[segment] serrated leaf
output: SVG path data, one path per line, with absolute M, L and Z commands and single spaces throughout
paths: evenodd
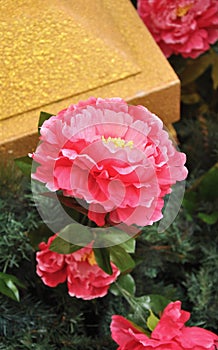
M 46 112 L 41 111 L 40 114 L 38 124 L 38 132 L 40 135 L 40 129 L 45 120 L 47 120 L 52 116 L 54 115 Z
M 83 247 L 76 245 L 70 243 L 58 236 L 52 241 L 52 242 L 49 249 L 54 252 L 61 254 L 70 254 L 82 248 L 84 248 Z
M 28 156 L 23 156 L 25 157 L 21 157 L 14 160 L 15 162 L 15 163 L 25 176 L 31 176 L 32 163 L 32 159 Z
M 155 329 L 159 321 L 159 318 L 156 317 L 152 311 L 153 310 L 150 310 L 150 314 L 148 318 L 147 319 L 147 323 L 146 321 L 149 330 L 152 331 Z
M 114 274 L 113 273 L 110 261 L 110 254 L 107 248 L 93 248 L 94 253 L 95 257 L 95 259 L 99 267 L 105 272 L 110 275 Z
M 136 294 L 135 293 L 136 288 L 134 279 L 133 278 L 130 274 L 125 274 L 127 275 L 121 275 L 116 282 L 111 285 L 110 289 L 111 293 L 117 296 L 122 294 L 121 290 L 125 290 L 126 291 L 132 295 Z
M 131 257 L 125 250 L 125 249 L 118 245 L 119 246 L 113 246 L 108 248 L 108 249 L 110 252 L 111 261 L 116 265 L 121 272 L 125 272 L 131 270 L 135 267 L 135 263 L 133 259 Z

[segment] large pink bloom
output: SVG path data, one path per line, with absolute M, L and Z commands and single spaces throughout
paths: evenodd
M 185 322 L 189 319 L 190 315 L 188 312 L 181 310 L 181 301 L 177 301 L 169 304 L 165 309 L 156 327 L 149 337 L 139 328 L 123 317 L 118 315 L 112 316 L 111 330 L 112 338 L 119 346 L 118 350 L 142 350 L 144 349 L 151 350 L 215 350 L 215 346 L 218 341 L 218 336 L 210 331 L 197 327 L 186 327 Z
M 138 13 L 145 24 L 162 50 L 164 54 L 168 57 L 173 54 L 180 54 L 184 57 L 188 57 L 195 58 L 209 49 L 211 44 L 215 43 L 218 39 L 218 0 L 138 0 Z
M 40 250 L 36 254 L 37 263 L 36 272 L 42 279 L 45 284 L 51 287 L 54 287 L 61 283 L 67 281 L 69 295 L 86 300 L 102 297 L 106 295 L 111 284 L 116 280 L 120 273 L 119 269 L 112 263 L 111 264 L 113 273 L 110 275 L 106 274 L 97 264 L 95 260 L 94 253 L 90 245 L 70 254 L 61 254 L 53 252 L 49 249 L 52 242 L 57 236 L 56 234 L 49 238 L 48 243 L 42 242 L 38 245 Z
M 41 129 L 41 142 L 36 151 L 32 156 L 34 160 L 40 164 L 32 177 L 46 184 L 47 188 L 52 191 L 63 190 L 64 195 L 84 200 L 89 204 L 88 212 L 89 218 L 102 227 L 105 223 L 105 217 L 108 213 L 110 221 L 116 224 L 123 222 L 128 225 L 135 224 L 142 226 L 149 225 L 163 217 L 161 211 L 164 204 L 163 197 L 171 191 L 171 186 L 178 181 L 185 179 L 187 175 L 187 170 L 184 166 L 186 158 L 184 154 L 177 151 L 170 140 L 167 132 L 163 130 L 163 124 L 161 120 L 142 106 L 129 106 L 120 98 L 109 99 L 91 98 L 77 105 L 73 105 L 45 121 Z

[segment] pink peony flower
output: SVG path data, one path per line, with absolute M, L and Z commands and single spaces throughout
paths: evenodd
M 93 250 L 90 245 L 70 254 L 61 254 L 53 252 L 49 249 L 52 242 L 57 236 L 56 234 L 49 238 L 48 243 L 42 242 L 39 245 L 40 251 L 36 253 L 36 257 L 37 263 L 36 272 L 42 279 L 45 284 L 51 287 L 54 287 L 61 283 L 67 281 L 69 295 L 86 300 L 102 297 L 106 295 L 111 284 L 116 280 L 120 273 L 119 269 L 112 263 L 111 264 L 113 272 L 111 275 L 106 274 L 96 263 Z
M 180 54 L 184 57 L 188 57 L 195 58 L 209 49 L 211 44 L 215 43 L 218 39 L 218 0 L 138 0 L 137 6 L 139 15 L 151 33 L 165 55 L 167 57 L 173 54 Z
M 98 297 L 102 297 L 106 295 L 111 284 L 116 280 L 120 273 L 117 267 L 112 263 L 111 263 L 113 274 L 109 275 L 102 270 L 97 264 L 95 260 L 94 253 L 91 247 L 85 247 L 72 254 L 66 256 L 67 270 L 67 281 L 69 293 L 70 296 L 75 296 L 82 299 L 87 300 L 93 299 Z
M 105 225 L 105 215 L 109 214 L 110 221 L 115 224 L 123 222 L 128 225 L 135 224 L 142 226 L 149 225 L 163 217 L 161 211 L 164 204 L 163 197 L 171 191 L 171 186 L 178 181 L 184 180 L 187 175 L 187 170 L 184 165 L 186 159 L 185 154 L 177 151 L 169 138 L 168 133 L 164 130 L 162 121 L 143 106 L 130 106 L 119 98 L 108 99 L 90 98 L 89 100 L 71 106 L 44 122 L 41 129 L 41 142 L 32 156 L 35 161 L 40 164 L 32 177 L 46 184 L 47 188 L 52 191 L 62 190 L 65 195 L 85 200 L 88 205 L 88 217 L 99 226 Z
M 53 240 L 55 239 L 56 235 L 53 235 L 53 236 L 49 238 L 47 244 L 45 242 L 41 242 L 39 245 L 40 252 L 39 250 L 36 254 L 36 257 L 37 264 L 36 271 L 38 275 L 39 275 L 45 284 L 51 287 L 54 287 L 61 283 L 65 282 L 67 276 L 67 272 L 66 267 L 65 258 L 63 254 L 59 254 L 55 252 L 52 252 L 49 248 Z
M 164 310 L 159 322 L 149 338 L 140 328 L 139 328 L 123 317 L 118 315 L 112 316 L 111 329 L 112 338 L 119 346 L 118 350 L 141 350 L 145 349 L 152 350 L 209 350 L 215 350 L 215 346 L 218 339 L 217 335 L 204 329 L 197 327 L 187 327 L 183 324 L 190 318 L 190 313 L 181 310 L 181 301 L 177 301 L 169 304 Z

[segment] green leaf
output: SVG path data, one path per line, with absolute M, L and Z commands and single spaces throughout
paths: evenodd
M 160 295 L 146 295 L 139 297 L 133 297 L 125 292 L 123 294 L 124 296 L 131 306 L 133 312 L 131 315 L 131 319 L 137 324 L 142 327 L 144 327 L 147 322 L 148 313 L 152 312 L 158 316 L 159 315 L 160 315 L 165 308 L 170 302 L 170 300 L 169 300 L 164 297 Z
M 195 181 L 192 185 L 186 192 L 184 198 L 184 205 L 192 214 L 195 207 L 201 200 L 208 202 L 206 201 L 213 202 L 218 198 L 218 163 L 216 163 L 213 167 L 199 178 L 195 180 Z
M 14 300 L 18 301 L 20 300 L 19 296 L 19 292 L 16 286 L 12 280 L 10 279 L 4 281 L 9 290 L 11 291 L 14 296 Z
M 70 243 L 58 236 L 53 240 L 53 241 L 51 244 L 49 249 L 54 252 L 61 254 L 70 254 L 82 248 L 81 246 L 75 245 Z
M 31 246 L 36 250 L 38 249 L 38 245 L 43 241 L 47 241 L 48 239 L 53 233 L 48 227 L 47 225 L 43 223 L 38 228 L 31 231 L 26 234 L 28 235 L 30 242 Z
M 54 115 L 52 114 L 48 114 L 50 113 L 44 112 L 42 111 L 40 114 L 38 125 L 38 132 L 40 135 L 40 129 L 45 120 L 47 120 L 52 116 Z
M 199 194 L 202 199 L 212 201 L 216 200 L 218 197 L 218 163 L 217 163 L 206 173 L 203 175 L 200 181 L 199 186 Z
M 25 288 L 25 286 L 16 276 L 9 274 L 5 274 L 7 273 L 0 272 L 0 279 L 5 280 L 10 280 L 12 281 L 20 287 L 23 288 Z
M 94 240 L 94 236 L 90 228 L 81 224 L 77 223 L 73 223 L 68 225 L 59 232 L 58 236 L 67 241 L 68 242 L 72 243 L 73 245 L 84 246 L 88 245 L 90 242 Z
M 197 199 L 197 195 L 196 193 L 191 191 L 192 192 L 186 192 L 183 199 L 183 204 L 184 208 L 188 211 L 188 213 L 192 215 L 194 212 L 196 208 L 197 203 L 198 203 Z
M 110 275 L 114 274 L 113 273 L 110 261 L 110 254 L 108 250 L 108 248 L 93 248 L 94 253 L 96 261 L 99 267 L 105 272 Z
M 150 296 L 149 294 L 150 302 L 149 300 L 150 310 L 151 310 L 157 315 L 159 315 L 171 301 L 165 297 L 157 294 L 151 294 Z
M 98 228 L 93 228 L 92 230 L 95 235 L 95 240 L 97 245 L 107 247 L 119 245 L 123 247 L 127 252 L 132 253 L 135 251 L 135 242 L 134 238 L 124 231 L 116 228 L 114 227 L 110 227 L 106 228 L 102 228 L 104 229 Z
M 130 274 L 125 274 L 127 275 L 121 275 L 116 282 L 111 285 L 110 289 L 111 293 L 115 295 L 115 296 L 122 295 L 121 289 L 126 291 L 132 295 L 136 294 L 135 293 L 136 288 L 134 279 L 133 278 Z
M 5 295 L 10 298 L 16 301 L 19 301 L 19 298 L 16 297 L 16 295 L 14 295 L 13 290 L 12 292 L 10 288 L 8 288 L 8 287 L 5 282 L 6 281 L 4 281 L 0 279 L 0 293 Z
M 15 276 L 3 273 L 0 273 L 0 293 L 1 293 L 7 296 L 16 301 L 18 301 L 20 300 L 19 296 L 19 292 L 15 284 L 16 284 L 21 287 L 25 288 L 25 287 Z
M 120 244 L 118 245 L 121 247 L 128 253 L 134 253 L 135 251 L 136 242 L 134 238 L 132 238 L 127 241 Z
M 170 302 L 170 300 L 160 295 L 152 294 L 150 295 L 145 295 L 140 297 L 136 297 L 132 298 L 132 299 L 134 306 L 138 305 L 138 306 L 141 310 L 142 316 L 146 311 L 150 311 L 151 310 L 157 315 L 159 315 L 165 308 Z
M 201 220 L 210 225 L 211 225 L 215 224 L 218 220 L 218 213 L 217 211 L 210 214 L 200 213 L 199 212 L 198 216 Z
M 25 157 L 21 157 L 14 160 L 15 162 L 15 163 L 25 176 L 29 176 L 31 175 L 32 163 L 32 159 L 28 156 L 23 156 Z
M 131 257 L 125 250 L 125 249 L 118 245 L 117 246 L 113 246 L 108 248 L 108 249 L 110 252 L 111 261 L 116 265 L 121 272 L 125 272 L 131 270 L 135 267 L 135 263 L 133 259 Z
M 149 330 L 152 331 L 155 329 L 159 321 L 159 318 L 156 317 L 152 311 L 153 310 L 150 310 L 150 314 L 148 318 L 147 319 L 147 325 Z

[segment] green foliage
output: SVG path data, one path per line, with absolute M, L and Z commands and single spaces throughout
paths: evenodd
M 121 295 L 122 297 L 122 292 L 120 291 L 124 290 L 128 292 L 129 294 L 134 296 L 136 291 L 136 287 L 135 282 L 133 278 L 130 274 L 125 274 L 127 275 L 121 275 L 118 279 L 110 288 L 110 292 L 114 295 L 118 296 Z
M 16 301 L 19 301 L 20 299 L 19 292 L 17 286 L 24 288 L 24 286 L 15 276 L 8 274 L 0 272 L 0 293 L 1 293 L 7 296 Z
M 116 245 L 108 248 L 110 253 L 110 258 L 113 263 L 118 267 L 121 272 L 131 271 L 135 266 L 135 262 L 134 261 L 131 257 L 125 250 L 125 249 L 118 245 Z
M 51 244 L 50 246 L 50 250 L 56 252 L 60 254 L 69 254 L 74 252 L 82 248 L 81 246 L 75 245 L 70 243 L 58 236 L 57 236 Z
M 152 331 L 153 331 L 157 325 L 159 321 L 159 318 L 156 317 L 152 311 L 153 310 L 150 310 L 150 314 L 148 318 L 146 324 L 147 322 L 147 326 L 151 332 Z
M 108 249 L 106 248 L 93 248 L 96 261 L 100 268 L 105 272 L 110 275 L 114 274 L 113 273 L 110 261 L 110 253 Z

